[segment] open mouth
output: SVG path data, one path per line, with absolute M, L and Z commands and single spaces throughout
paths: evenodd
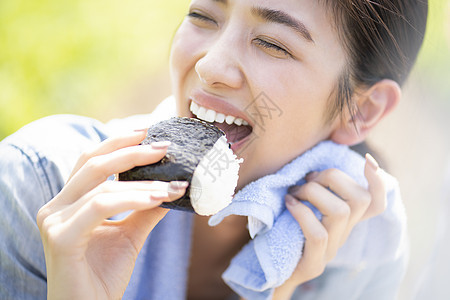
M 191 100 L 190 110 L 194 116 L 194 117 L 204 121 L 212 124 L 221 129 L 225 134 L 228 142 L 234 149 L 233 145 L 242 144 L 245 140 L 252 133 L 253 129 L 249 122 L 241 118 L 234 116 L 225 114 L 202 106 Z

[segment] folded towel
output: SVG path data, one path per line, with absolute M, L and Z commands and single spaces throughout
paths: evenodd
M 270 298 L 275 287 L 279 286 L 291 276 L 301 256 L 304 243 L 304 237 L 298 223 L 285 207 L 284 198 L 290 185 L 305 183 L 304 178 L 310 171 L 320 171 L 331 168 L 340 169 L 350 176 L 360 185 L 367 188 L 367 182 L 364 176 L 364 159 L 346 146 L 336 144 L 330 141 L 324 141 L 297 158 L 274 174 L 268 175 L 248 185 L 236 194 L 229 206 L 210 218 L 209 222 L 211 226 L 217 225 L 227 216 L 233 214 L 247 216 L 249 220 L 248 225 L 250 234 L 253 239 L 239 252 L 223 275 L 225 282 L 238 293 L 245 298 L 254 299 L 266 299 Z M 405 221 L 404 214 L 395 180 L 386 174 L 389 181 L 388 192 L 389 204 L 384 216 L 375 218 L 374 225 L 367 221 L 359 223 L 354 229 L 346 244 L 341 248 L 331 265 L 356 267 L 362 264 L 381 263 L 392 258 L 400 253 L 400 241 L 404 236 Z M 313 209 L 317 216 L 321 217 L 317 209 Z

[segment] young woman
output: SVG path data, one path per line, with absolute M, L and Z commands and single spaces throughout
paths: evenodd
M 353 145 L 362 141 L 376 124 L 395 108 L 400 99 L 400 88 L 412 66 L 423 39 L 427 12 L 426 1 L 413 0 L 343 1 L 311 0 L 192 0 L 188 13 L 174 38 L 170 62 L 175 104 L 167 100 L 151 117 L 157 119 L 176 106 L 176 115 L 204 119 L 224 129 L 234 152 L 243 158 L 237 190 L 262 177 L 275 172 L 322 141 L 329 140 L 340 144 Z M 157 207 L 163 202 L 179 198 L 188 186 L 184 183 L 142 182 L 116 182 L 107 180 L 111 175 L 138 166 L 158 162 L 164 155 L 169 143 L 155 143 L 150 146 L 137 146 L 145 135 L 145 130 L 107 139 L 118 128 L 143 128 L 142 118 L 134 117 L 105 125 L 84 118 L 71 116 L 47 118 L 30 125 L 3 141 L 0 148 L 2 217 L 0 254 L 1 266 L 2 298 L 29 299 L 43 298 L 106 299 L 128 298 L 177 299 L 224 299 L 234 294 L 220 277 L 232 258 L 249 240 L 246 217 L 230 216 L 216 227 L 208 227 L 206 218 Z M 375 162 L 368 157 L 365 174 L 370 188 L 366 190 L 337 168 L 307 175 L 306 184 L 291 188 L 285 198 L 287 208 L 300 225 L 306 238 L 303 255 L 291 277 L 268 294 L 275 299 L 301 298 L 385 299 L 394 297 L 404 272 L 406 252 L 401 246 L 395 259 L 373 269 L 360 265 L 358 270 L 335 267 L 326 269 L 359 222 L 372 218 L 374 224 L 386 206 L 385 182 Z M 175 239 L 191 254 L 184 254 L 166 245 Z M 320 221 L 307 206 L 298 200 L 309 201 L 323 216 Z M 107 219 L 126 211 L 133 211 L 118 221 Z M 265 106 L 260 106 L 261 95 Z

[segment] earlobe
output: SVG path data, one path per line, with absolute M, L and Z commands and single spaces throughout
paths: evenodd
M 356 96 L 354 100 L 357 104 L 357 112 L 353 117 L 349 115 L 348 119 L 336 124 L 336 128 L 331 135 L 331 139 L 337 143 L 349 145 L 353 145 L 363 141 L 374 127 L 397 106 L 401 98 L 401 90 L 399 85 L 394 81 L 387 78 L 376 83 L 367 90 Z

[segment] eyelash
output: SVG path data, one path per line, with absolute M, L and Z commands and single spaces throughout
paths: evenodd
M 210 22 L 216 24 L 218 23 L 212 19 L 208 17 L 203 15 L 196 12 L 190 12 L 187 16 L 205 22 Z
M 273 50 L 277 52 L 281 53 L 287 56 L 292 57 L 292 55 L 285 49 L 275 44 L 269 42 L 265 40 L 258 38 L 255 39 L 256 44 L 266 49 Z M 196 12 L 189 12 L 187 16 L 191 18 L 193 18 L 203 22 L 213 23 L 217 25 L 217 22 L 211 18 L 208 17 L 204 15 L 200 14 Z
M 258 37 L 255 41 L 258 45 L 263 47 L 267 49 L 274 50 L 278 52 L 282 53 L 288 56 L 292 56 L 287 50 L 275 44 L 271 43 L 259 38 Z

